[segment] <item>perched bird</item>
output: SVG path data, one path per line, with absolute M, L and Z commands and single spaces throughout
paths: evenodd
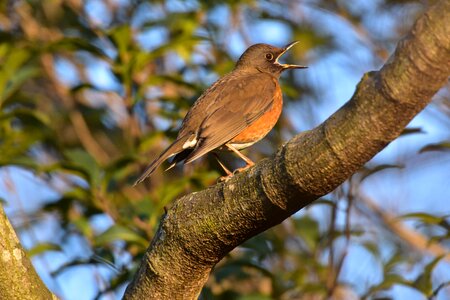
M 169 169 L 181 161 L 187 164 L 216 149 L 225 149 L 233 151 L 246 162 L 246 166 L 240 170 L 245 169 L 254 165 L 252 161 L 238 151 L 250 146 L 265 137 L 277 122 L 282 110 L 282 93 L 278 80 L 282 72 L 288 69 L 301 69 L 307 67 L 299 65 L 283 64 L 277 60 L 297 42 L 293 42 L 282 48 L 275 47 L 267 44 L 256 44 L 251 46 L 242 54 L 233 70 L 218 80 L 201 95 L 189 110 L 183 121 L 176 140 L 153 161 L 148 166 L 144 172 L 137 180 L 134 185 L 138 184 L 153 173 L 158 166 L 168 158 L 173 157 L 172 163 Z M 229 176 L 233 175 L 223 164 L 219 162 Z

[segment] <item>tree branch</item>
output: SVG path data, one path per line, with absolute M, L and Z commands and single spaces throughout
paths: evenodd
M 221 183 L 200 192 L 187 195 L 177 200 L 161 221 L 160 226 L 133 281 L 127 288 L 124 299 L 196 299 L 208 277 L 212 267 L 234 248 L 251 237 L 277 224 L 321 196 L 332 191 L 400 134 L 409 121 L 430 102 L 432 97 L 446 81 L 450 73 L 450 1 L 442 0 L 432 7 L 417 21 L 409 35 L 399 43 L 395 52 L 380 71 L 367 73 L 362 79 L 352 99 L 322 124 L 313 130 L 300 134 L 281 147 L 272 158 L 263 160 L 250 170 L 234 177 L 226 183 Z
M 58 299 L 55 295 L 50 292 L 37 274 L 21 245 L 14 230 L 6 216 L 0 204 L 0 299 Z

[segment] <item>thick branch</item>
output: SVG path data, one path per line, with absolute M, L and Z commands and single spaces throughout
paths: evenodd
M 364 76 L 351 100 L 321 125 L 313 130 L 300 134 L 281 147 L 274 157 L 264 160 L 247 172 L 237 175 L 227 182 L 178 199 L 161 221 L 160 227 L 133 281 L 127 289 L 124 299 L 196 299 L 213 266 L 231 250 L 249 238 L 279 223 L 317 198 L 332 191 L 400 134 L 409 121 L 428 104 L 432 97 L 446 81 L 450 73 L 450 1 L 443 0 L 433 7 L 417 21 L 410 34 L 398 44 L 396 51 L 380 71 L 368 73 Z
M 25 252 L 20 244 L 15 232 L 5 214 L 0 204 L 0 299 L 58 299 L 46 287 L 35 271 Z

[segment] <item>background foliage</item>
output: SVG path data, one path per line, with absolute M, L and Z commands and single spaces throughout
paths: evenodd
M 307 71 L 289 72 L 281 78 L 286 102 L 283 117 L 269 137 L 247 151 L 255 161 L 267 156 L 296 133 L 316 126 L 348 99 L 362 74 L 384 63 L 400 38 L 409 30 L 414 21 L 433 1 L 384 0 L 234 1 L 50 0 L 45 1 L 0 1 L 0 197 L 40 275 L 54 292 L 65 299 L 118 299 L 138 265 L 165 209 L 175 197 L 213 185 L 220 174 L 220 168 L 212 158 L 164 173 L 162 168 L 150 180 L 135 188 L 130 187 L 144 166 L 176 136 L 177 129 L 188 108 L 208 85 L 233 68 L 234 62 L 246 47 L 258 41 L 281 46 L 295 39 L 300 41 L 285 59 L 310 66 Z M 337 190 L 275 228 L 248 241 L 218 264 L 202 294 L 202 299 L 320 299 L 331 296 L 336 299 L 449 298 L 449 189 L 450 101 L 447 85 L 424 112 L 415 119 L 403 135 Z M 227 163 L 236 167 L 241 163 L 231 155 L 223 154 Z

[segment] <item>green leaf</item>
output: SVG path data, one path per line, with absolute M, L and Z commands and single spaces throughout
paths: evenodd
M 430 296 L 434 294 L 433 288 L 432 273 L 437 264 L 439 263 L 441 259 L 445 257 L 445 255 L 440 255 L 442 256 L 437 257 L 428 264 L 425 267 L 423 273 L 418 276 L 412 285 L 415 288 L 420 291 L 426 296 Z
M 445 215 L 444 217 L 440 217 L 433 215 L 425 213 L 410 213 L 402 216 L 399 218 L 406 219 L 418 219 L 425 224 L 438 225 L 443 221 L 443 218 L 445 221 Z
M 70 164 L 64 166 L 67 168 L 71 166 L 77 168 L 82 171 L 89 175 L 89 181 L 92 183 L 97 183 L 100 175 L 100 170 L 98 165 L 93 157 L 89 153 L 84 150 L 80 149 L 69 149 L 63 152 L 65 156 L 70 163 Z
M 367 241 L 363 243 L 362 242 L 362 246 L 368 251 L 375 257 L 378 258 L 380 257 L 379 244 L 371 241 Z
M 96 236 L 94 241 L 95 245 L 99 246 L 103 246 L 111 243 L 118 240 L 124 241 L 137 244 L 145 248 L 148 246 L 149 242 L 138 234 L 132 230 L 126 227 L 117 224 L 112 226 L 100 235 Z
M 5 100 L 7 95 L 11 92 L 6 90 L 11 88 L 10 87 L 12 81 L 13 83 L 15 79 L 19 81 L 24 78 L 24 73 L 18 75 L 19 71 L 18 70 L 29 58 L 31 54 L 29 50 L 22 48 L 12 50 L 3 60 L 3 64 L 0 64 L 0 104 Z
M 249 272 L 245 271 L 250 269 L 255 270 L 260 273 L 260 274 L 272 279 L 274 276 L 268 269 L 264 268 L 261 264 L 252 262 L 250 259 L 242 258 L 244 259 L 234 259 L 226 260 L 224 264 L 219 267 L 217 267 L 214 273 L 215 279 L 220 282 L 230 277 L 248 278 Z
M 97 87 L 90 83 L 81 83 L 71 88 L 70 91 L 73 94 L 75 94 L 84 90 L 85 89 L 91 90 L 100 91 Z
M 121 180 L 127 178 L 131 174 L 135 174 L 136 172 L 135 165 L 136 157 L 131 155 L 125 155 L 114 161 L 105 168 L 106 173 L 105 178 L 108 181 L 116 181 Z
M 182 177 L 169 184 L 161 185 L 156 191 L 159 197 L 159 203 L 158 203 L 161 208 L 167 204 L 174 200 L 174 198 L 178 195 L 183 191 L 184 191 L 189 180 L 189 178 L 186 178 Z
M 396 169 L 401 169 L 405 167 L 402 165 L 382 164 L 380 165 L 378 165 L 372 168 L 364 167 L 363 171 L 361 172 L 362 174 L 360 181 L 361 182 L 363 182 L 365 179 L 374 174 L 382 171 L 387 169 L 391 169 L 395 168 Z
M 274 252 L 274 247 L 273 243 L 269 240 L 268 240 L 267 236 L 262 235 L 258 235 L 254 237 L 245 242 L 240 246 L 241 248 L 250 250 L 252 258 L 256 258 L 258 261 L 262 261 Z
M 319 240 L 320 234 L 319 226 L 318 222 L 314 219 L 308 216 L 306 216 L 299 218 L 294 218 L 294 224 L 298 234 L 304 241 L 310 250 L 313 251 L 316 247 Z
M 53 172 L 58 171 L 77 176 L 89 182 L 91 181 L 91 174 L 84 168 L 73 162 L 71 162 L 63 161 L 59 163 L 46 166 L 41 166 L 41 170 L 47 172 Z
M 26 169 L 35 170 L 39 169 L 39 165 L 33 158 L 25 156 L 13 157 L 11 158 L 12 155 L 7 155 L 3 152 L 2 156 L 0 156 L 0 166 L 15 166 L 22 167 Z M 2 147 L 0 147 L 0 151 L 3 151 Z
M 385 277 L 381 285 L 383 289 L 389 288 L 396 284 L 409 285 L 410 283 L 410 282 L 406 280 L 401 276 L 397 274 L 390 274 L 386 276 Z
M 89 52 L 89 53 L 101 58 L 108 58 L 101 48 L 99 48 L 92 43 L 85 39 L 77 37 L 65 37 L 51 44 L 49 44 L 46 50 L 50 52 L 57 52 L 62 50 L 71 51 L 79 51 L 83 50 Z
M 27 251 L 28 255 L 31 257 L 41 254 L 48 251 L 61 251 L 61 247 L 59 245 L 51 243 L 41 243 L 34 246 L 34 247 L 28 250 Z
M 410 128 L 405 128 L 400 135 L 403 136 L 412 134 L 425 133 L 427 133 L 420 127 L 408 127 Z
M 68 268 L 79 266 L 82 266 L 90 264 L 100 264 L 99 262 L 85 259 L 75 259 L 62 265 L 58 268 L 50 273 L 53 276 L 58 276 Z
M 33 77 L 37 77 L 40 73 L 40 69 L 39 68 L 32 66 L 28 66 L 30 67 L 26 67 L 22 68 L 11 77 L 8 83 L 0 97 L 0 103 L 8 99 L 12 95 L 21 87 L 24 82 Z
M 419 150 L 419 153 L 422 153 L 432 151 L 450 151 L 450 141 L 442 141 L 442 142 L 434 144 L 430 144 L 424 147 Z
M 335 201 L 322 198 L 320 198 L 312 203 L 311 206 L 314 205 L 324 205 L 332 207 L 330 208 L 334 208 L 336 207 L 336 203 Z M 309 205 L 308 207 L 310 207 Z
M 392 255 L 388 261 L 384 264 L 384 272 L 385 276 L 386 276 L 391 273 L 393 273 L 395 267 L 399 264 L 405 259 L 401 252 L 399 251 L 398 251 L 393 255 Z
M 132 31 L 129 25 L 122 25 L 124 26 L 119 26 L 111 30 L 109 33 L 111 40 L 118 49 L 119 56 L 121 57 L 122 61 L 128 61 L 128 59 L 124 59 L 126 54 L 127 54 L 129 47 L 133 42 L 132 37 Z
M 441 283 L 433 292 L 433 294 L 428 298 L 431 299 L 435 299 L 434 296 L 435 298 L 442 289 L 448 287 L 446 286 L 450 286 L 450 281 L 448 281 Z
M 20 119 L 22 124 L 28 124 L 32 127 L 39 127 L 37 128 L 33 128 L 37 131 L 42 129 L 42 127 L 48 127 L 50 124 L 50 118 L 45 114 L 37 110 L 30 109 L 26 108 L 19 108 L 5 114 L 0 115 L 0 121 L 7 120 L 14 118 Z
M 87 218 L 78 216 L 75 216 L 75 220 L 72 220 L 72 222 L 80 232 L 86 239 L 91 240 L 94 234 L 93 235 L 93 230 L 89 221 Z
M 387 274 L 380 283 L 371 287 L 366 294 L 361 297 L 362 299 L 366 299 L 368 296 L 376 294 L 378 292 L 389 289 L 390 288 L 394 285 L 396 284 L 400 284 L 410 286 L 410 282 L 404 279 L 404 278 L 397 274 Z

